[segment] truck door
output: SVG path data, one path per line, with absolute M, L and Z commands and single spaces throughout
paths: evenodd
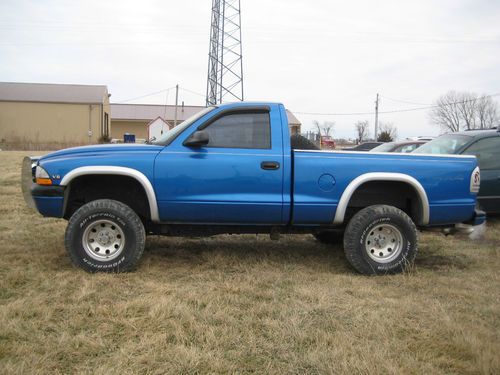
M 155 163 L 155 188 L 157 196 L 161 221 L 182 223 L 259 224 L 278 224 L 282 222 L 283 189 L 283 160 L 280 110 L 271 106 L 247 107 L 239 105 L 231 109 L 217 110 L 215 114 L 203 124 L 186 130 L 170 145 L 165 148 L 158 156 Z M 206 145 L 194 147 L 184 145 L 194 132 L 201 129 L 208 134 L 209 139 Z

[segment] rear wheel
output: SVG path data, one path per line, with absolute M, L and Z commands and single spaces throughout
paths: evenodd
M 78 209 L 72 216 L 69 221 L 65 236 L 65 245 L 73 263 L 77 266 L 89 272 L 124 272 L 129 271 L 135 267 L 142 255 L 145 244 L 145 232 L 143 224 L 135 212 L 129 206 L 117 201 L 104 199 L 90 202 Z
M 363 209 L 354 215 L 347 226 L 344 238 L 344 250 L 348 261 L 360 273 L 370 275 L 402 272 L 413 263 L 418 250 L 417 243 L 417 230 L 415 225 L 408 215 L 396 207 L 384 205 L 375 205 Z

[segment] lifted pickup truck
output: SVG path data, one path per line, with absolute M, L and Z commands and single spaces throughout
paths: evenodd
M 417 228 L 451 228 L 458 223 L 477 225 L 485 220 L 484 213 L 475 210 L 480 174 L 475 156 L 397 154 L 336 151 L 298 150 L 292 148 L 285 108 L 282 104 L 244 102 L 210 107 L 184 122 L 150 144 L 100 145 L 61 150 L 39 158 L 25 158 L 23 169 L 23 188 L 26 201 L 43 215 L 69 219 L 65 237 L 66 248 L 74 264 L 90 272 L 101 271 L 123 272 L 133 269 L 141 258 L 147 234 L 182 236 L 211 235 L 226 233 L 268 233 L 275 239 L 282 233 L 312 233 L 320 241 L 333 242 L 342 237 L 347 259 L 356 270 L 364 274 L 380 274 L 400 272 L 412 263 L 417 253 Z

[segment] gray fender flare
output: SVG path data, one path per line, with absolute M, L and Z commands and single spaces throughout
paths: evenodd
M 142 173 L 136 169 L 114 166 L 86 166 L 74 169 L 67 173 L 63 178 L 60 183 L 61 186 L 66 186 L 75 178 L 85 175 L 118 175 L 131 177 L 138 181 L 144 189 L 149 203 L 151 220 L 154 222 L 160 222 L 156 195 L 152 185 L 148 178 Z
M 343 223 L 347 206 L 352 196 L 359 186 L 370 181 L 395 181 L 407 183 L 415 190 L 420 200 L 422 212 L 422 222 L 417 224 L 425 225 L 429 224 L 430 210 L 428 198 L 425 190 L 421 184 L 413 177 L 405 174 L 399 173 L 374 172 L 372 173 L 367 173 L 359 176 L 349 183 L 349 184 L 344 191 L 339 201 L 335 214 L 333 224 L 339 225 Z

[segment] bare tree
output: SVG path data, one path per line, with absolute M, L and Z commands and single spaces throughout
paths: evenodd
M 322 123 L 324 124 L 320 124 L 319 121 L 315 120 L 314 119 L 313 123 L 317 128 L 320 135 L 329 136 L 331 131 L 333 130 L 335 123 L 336 122 L 332 122 L 326 121 Z
M 323 124 L 322 128 L 325 135 L 329 136 L 330 135 L 330 131 L 333 131 L 333 127 L 334 129 L 335 122 L 329 122 L 325 121 Z
M 389 142 L 394 141 L 397 137 L 398 133 L 397 128 L 393 125 L 395 124 L 387 122 L 383 123 L 379 123 L 380 133 L 378 136 L 377 141 L 382 142 Z
M 367 121 L 359 121 L 355 123 L 355 128 L 357 135 L 357 143 L 362 143 L 365 138 L 366 140 L 369 136 L 369 122 Z
M 476 127 L 477 107 L 476 103 L 478 96 L 473 93 L 464 92 L 459 94 L 460 99 L 457 104 L 464 122 L 464 125 L 467 130 L 475 129 Z
M 436 101 L 435 106 L 432 110 L 430 116 L 433 122 L 446 131 L 457 132 L 463 127 L 463 121 L 459 107 L 459 103 L 461 99 L 460 94 L 454 91 L 449 91 L 448 93 L 442 96 Z
M 480 97 L 476 94 L 468 92 L 462 92 L 450 91 L 439 98 L 435 103 L 435 107 L 431 110 L 430 117 L 433 122 L 445 131 L 455 132 L 466 129 L 469 130 L 479 128 L 492 128 L 498 121 L 498 105 L 488 96 L 484 96 Z
M 497 104 L 493 101 L 491 97 L 487 96 L 482 97 L 477 99 L 477 115 L 478 127 L 481 129 L 486 129 L 491 128 L 498 125 L 500 121 Z

